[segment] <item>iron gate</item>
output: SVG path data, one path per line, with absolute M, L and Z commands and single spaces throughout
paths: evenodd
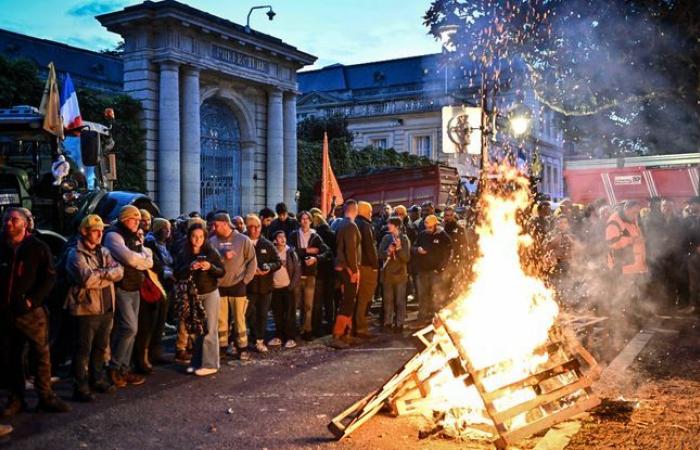
M 220 209 L 225 209 L 231 214 L 240 214 L 241 189 L 240 191 L 241 169 L 240 128 L 237 120 L 230 109 L 221 100 L 211 99 L 204 102 L 200 110 L 201 120 L 201 205 L 203 214 Z

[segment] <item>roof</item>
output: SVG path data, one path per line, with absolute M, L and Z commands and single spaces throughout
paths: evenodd
M 305 65 L 314 63 L 317 57 L 301 51 L 295 47 L 284 42 L 280 39 L 252 29 L 248 29 L 244 26 L 187 5 L 174 0 L 164 0 L 156 2 L 147 0 L 142 3 L 126 7 L 121 10 L 96 16 L 97 20 L 111 31 L 121 26 L 123 20 L 150 19 L 162 13 L 163 16 L 179 12 L 179 17 L 184 16 L 194 17 L 218 26 L 228 31 L 240 35 L 253 37 L 262 46 L 266 44 L 289 53 Z
M 58 73 L 70 73 L 75 83 L 77 88 L 85 87 L 86 81 L 92 87 L 99 87 L 106 90 L 121 91 L 123 79 L 123 63 L 119 57 L 100 53 L 75 47 L 49 40 L 37 38 L 2 29 L 0 29 L 0 54 L 11 59 L 26 59 L 34 62 L 44 71 L 49 62 L 53 62 Z

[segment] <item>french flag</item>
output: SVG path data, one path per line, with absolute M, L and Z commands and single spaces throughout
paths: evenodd
M 82 120 L 76 92 L 70 75 L 66 73 L 60 97 L 60 111 L 64 128 L 66 130 L 72 130 L 82 126 Z

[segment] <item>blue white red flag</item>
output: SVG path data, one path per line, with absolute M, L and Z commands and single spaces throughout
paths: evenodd
M 82 126 L 82 120 L 76 92 L 72 81 L 70 75 L 66 73 L 61 92 L 60 101 L 60 111 L 64 128 L 66 130 L 72 130 Z

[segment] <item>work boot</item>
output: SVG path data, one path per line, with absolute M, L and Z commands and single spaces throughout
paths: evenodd
M 93 388 L 96 392 L 100 393 L 113 394 L 116 392 L 116 386 L 105 381 L 99 381 L 95 383 L 94 382 Z
M 123 379 L 127 384 L 132 385 L 140 385 L 145 383 L 145 378 L 142 376 L 135 374 L 131 372 L 128 372 L 124 374 Z
M 339 337 L 334 336 L 329 344 L 330 347 L 341 350 L 350 348 L 350 344 L 347 343 Z
M 176 362 L 185 364 L 190 362 L 191 358 L 191 357 L 187 352 L 186 350 L 178 350 L 177 349 L 175 358 Z
M 151 375 L 153 372 L 153 366 L 149 363 L 145 361 L 141 361 L 135 364 L 135 372 L 142 375 Z
M 8 403 L 3 410 L 1 414 L 0 414 L 2 418 L 9 418 L 17 414 L 27 407 L 26 406 L 23 401 L 13 395 L 8 401 Z
M 13 428 L 11 425 L 5 424 L 0 424 L 0 437 L 2 437 L 11 434 L 13 430 Z
M 76 388 L 73 393 L 73 399 L 76 401 L 86 403 L 95 401 L 96 397 L 93 393 L 86 389 Z
M 126 381 L 123 377 L 119 369 L 114 368 L 110 368 L 109 371 L 109 375 L 113 385 L 117 388 L 123 388 L 127 386 L 127 382 Z
M 36 409 L 37 412 L 46 412 L 55 413 L 70 412 L 71 410 L 70 406 L 64 402 L 53 393 L 48 396 L 40 399 Z

